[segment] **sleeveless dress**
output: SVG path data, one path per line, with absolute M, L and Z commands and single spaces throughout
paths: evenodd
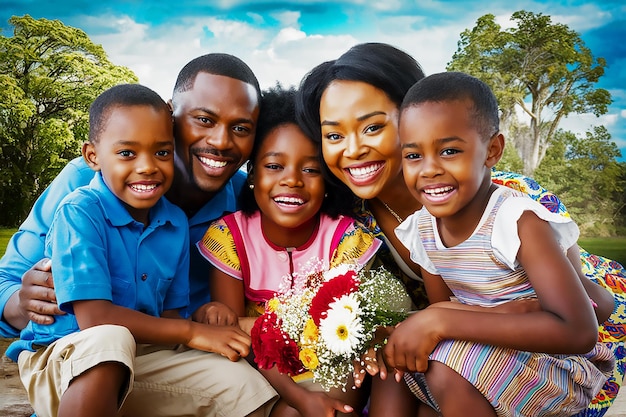
M 265 238 L 262 231 L 260 211 L 248 216 L 239 211 L 225 216 L 211 224 L 203 238 L 197 245 L 201 254 L 212 264 L 221 271 L 237 279 L 243 280 L 248 313 L 252 316 L 261 315 L 264 310 L 264 303 L 285 285 L 289 286 L 293 274 L 301 272 L 311 260 L 319 260 L 323 262 L 326 269 L 345 263 L 356 263 L 359 268 L 367 264 L 374 256 L 381 244 L 370 232 L 352 218 L 340 216 L 335 220 L 324 214 L 320 215 L 318 226 L 307 242 L 299 247 L 289 248 L 277 246 Z
M 567 218 L 552 213 L 525 195 L 505 187 L 499 187 L 492 195 L 484 215 L 474 233 L 464 243 L 446 249 L 439 238 L 434 218 L 424 209 L 409 217 L 396 231 L 399 238 L 410 250 L 412 259 L 430 272 L 441 276 L 460 302 L 475 305 L 492 306 L 516 299 L 536 296 L 524 272 L 515 259 L 519 245 L 517 234 L 517 220 L 524 211 L 531 210 L 541 218 L 549 222 L 564 250 L 574 244 L 578 237 L 578 227 Z M 603 343 L 597 343 L 594 349 L 586 355 L 562 355 L 528 352 L 464 341 L 443 340 L 431 354 L 430 359 L 444 363 L 473 384 L 490 402 L 499 416 L 558 416 L 571 415 L 584 410 L 602 387 L 613 367 L 614 358 L 611 352 Z M 406 374 L 407 385 L 421 398 L 428 395 L 417 383 L 421 375 Z

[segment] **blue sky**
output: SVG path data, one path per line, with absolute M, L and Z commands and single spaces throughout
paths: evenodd
M 36 18 L 58 19 L 67 25 L 82 28 L 94 42 L 102 45 L 114 64 L 127 66 L 137 74 L 141 83 L 153 88 L 166 99 L 170 98 L 174 81 L 180 68 L 193 57 L 210 52 L 225 52 L 234 54 L 248 63 L 257 75 L 263 87 L 271 86 L 278 80 L 284 85 L 296 85 L 306 72 L 323 61 L 336 58 L 353 44 L 369 41 L 388 42 L 415 56 L 427 74 L 443 71 L 455 51 L 462 31 L 473 27 L 480 16 L 490 12 L 503 27 L 510 26 L 510 14 L 519 9 L 551 16 L 553 22 L 563 23 L 578 32 L 595 57 L 604 57 L 609 65 L 598 86 L 609 90 L 614 100 L 608 113 L 598 118 L 590 114 L 572 115 L 561 123 L 561 127 L 581 135 L 595 125 L 605 125 L 622 152 L 621 160 L 626 161 L 626 39 L 626 4 L 621 0 L 560 0 L 548 1 L 514 0 L 485 2 L 476 0 L 390 0 L 375 2 L 364 0 L 323 1 L 319 0 L 284 1 L 278 2 L 251 0 L 179 0 L 170 2 L 122 0 L 93 1 L 81 0 L 64 1 L 0 0 L 0 24 L 6 37 L 12 33 L 7 21 L 10 16 L 28 14 Z

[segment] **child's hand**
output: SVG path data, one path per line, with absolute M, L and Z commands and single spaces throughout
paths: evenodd
M 388 337 L 394 329 L 394 327 L 390 326 L 388 327 L 379 327 L 376 331 L 375 337 L 372 341 L 372 345 L 368 349 L 360 358 L 360 359 L 353 362 L 354 369 L 353 374 L 354 383 L 357 388 L 361 386 L 367 373 L 372 376 L 379 374 L 381 379 L 386 379 L 387 375 L 387 369 L 382 356 L 382 349 Z
M 215 325 L 236 326 L 238 325 L 238 316 L 233 310 L 224 304 L 219 302 L 214 301 L 205 304 L 201 306 L 193 313 L 192 318 L 195 322 Z
M 209 325 L 191 322 L 191 336 L 186 345 L 191 348 L 210 352 L 214 352 L 226 357 L 232 361 L 237 361 L 242 357 L 246 357 L 250 352 L 251 338 L 245 332 L 238 327 L 234 326 L 221 326 Z
M 396 326 L 395 330 L 391 333 L 383 350 L 383 358 L 388 368 L 393 368 L 399 371 L 424 372 L 427 370 L 428 366 L 429 355 L 440 341 L 437 330 L 438 328 L 438 309 L 432 309 L 428 308 L 413 314 L 407 319 Z M 401 379 L 402 373 L 396 371 L 395 376 L 396 380 Z
M 335 399 L 322 392 L 309 391 L 304 398 L 300 401 L 296 408 L 302 417 L 334 417 L 337 411 L 343 413 L 353 413 L 353 408 L 338 399 Z

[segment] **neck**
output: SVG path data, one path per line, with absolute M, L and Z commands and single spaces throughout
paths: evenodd
M 188 217 L 192 217 L 196 213 L 213 198 L 215 194 L 204 191 L 200 189 L 194 184 L 178 175 L 175 175 L 172 185 L 166 194 L 168 200 L 182 209 L 186 213 Z
M 261 214 L 261 225 L 263 233 L 266 239 L 273 243 L 274 245 L 286 248 L 291 247 L 299 247 L 305 244 L 312 236 L 319 224 L 319 214 L 304 223 L 294 228 L 284 227 L 277 224 L 262 213 Z

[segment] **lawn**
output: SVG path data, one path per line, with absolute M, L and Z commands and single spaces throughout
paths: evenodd
M 591 253 L 604 256 L 617 261 L 626 266 L 626 237 L 620 237 L 618 238 L 581 238 L 579 241 L 580 246 Z M 0 256 L 4 254 L 5 249 L 9 239 L 16 229 L 4 229 L 0 228 Z

